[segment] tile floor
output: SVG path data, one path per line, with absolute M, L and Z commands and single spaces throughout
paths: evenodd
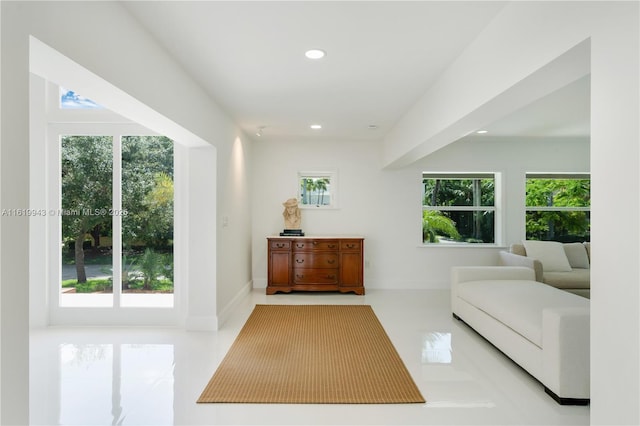
M 539 383 L 471 330 L 451 317 L 448 290 L 396 291 L 368 290 L 367 296 L 327 293 L 300 293 L 265 296 L 263 290 L 254 290 L 218 332 L 189 332 L 174 328 L 92 328 L 87 327 L 34 329 L 31 334 L 30 424 L 47 425 L 173 425 L 258 424 L 273 425 L 333 424 L 402 425 L 494 425 L 517 424 L 558 425 L 589 424 L 589 407 L 560 406 L 547 396 Z M 195 404 L 196 400 L 233 341 L 255 304 L 367 304 L 371 305 L 427 401 L 423 404 L 383 405 Z

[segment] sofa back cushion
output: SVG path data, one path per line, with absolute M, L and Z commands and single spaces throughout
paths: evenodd
M 563 246 L 569 263 L 572 268 L 589 269 L 590 265 L 588 254 L 584 243 L 564 243 Z
M 582 243 L 584 244 L 587 254 L 590 263 L 591 256 L 590 247 L 590 242 L 586 242 Z
M 526 251 L 523 244 L 512 244 L 510 247 L 510 252 L 514 254 L 522 256 L 527 256 Z
M 571 266 L 569 262 L 562 243 L 553 241 L 524 240 L 523 243 L 528 257 L 531 257 L 539 260 L 542 263 L 544 272 L 571 272 Z

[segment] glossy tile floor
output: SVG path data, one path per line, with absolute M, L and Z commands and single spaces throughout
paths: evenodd
M 369 290 L 366 296 L 314 293 L 266 296 L 263 290 L 254 290 L 218 332 L 190 332 L 173 328 L 53 328 L 31 330 L 30 424 L 103 425 L 213 425 L 217 424 L 290 425 L 316 424 L 449 425 L 471 424 L 490 425 L 513 424 L 560 425 L 589 424 L 589 407 L 560 406 L 547 396 L 539 383 L 466 326 L 451 318 L 448 291 L 393 291 Z M 195 401 L 229 348 L 255 304 L 371 304 L 428 403 L 422 404 L 376 405 L 199 404 Z

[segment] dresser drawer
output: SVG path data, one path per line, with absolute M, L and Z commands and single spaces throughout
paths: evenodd
M 359 240 L 344 240 L 340 242 L 340 249 L 344 251 L 348 250 L 359 251 L 361 250 L 362 242 Z
M 291 246 L 291 241 L 289 240 L 279 240 L 275 239 L 277 240 L 271 240 L 269 241 L 270 247 L 270 249 L 275 250 L 290 250 Z
M 338 269 L 294 269 L 293 274 L 293 278 L 294 284 L 315 284 L 334 285 L 338 283 L 339 273 Z
M 293 262 L 292 264 L 294 268 L 337 268 L 339 265 L 339 259 L 338 254 L 328 253 L 302 252 L 298 252 L 293 254 Z
M 331 251 L 339 249 L 339 245 L 338 241 L 334 240 L 293 240 L 293 251 L 305 251 L 314 250 Z

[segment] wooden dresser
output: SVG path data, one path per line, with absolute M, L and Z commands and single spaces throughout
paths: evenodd
M 273 236 L 267 238 L 268 244 L 268 276 L 266 294 L 273 294 L 280 292 L 303 291 L 328 291 L 353 292 L 359 295 L 364 295 L 363 268 L 364 238 L 360 237 L 283 237 Z

